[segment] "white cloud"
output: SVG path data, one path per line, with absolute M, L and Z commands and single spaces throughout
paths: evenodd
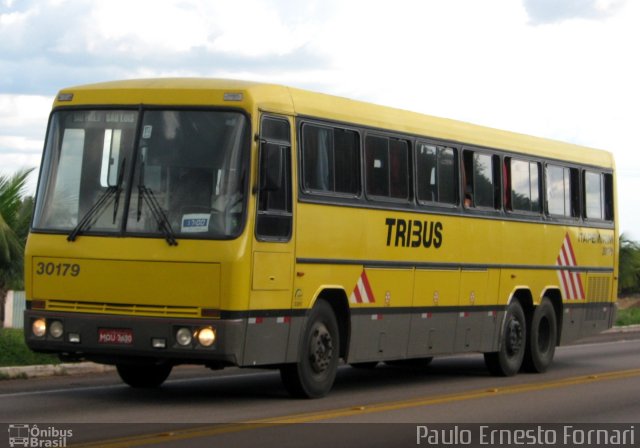
M 564 0 L 560 1 L 554 0 L 524 0 L 524 3 L 531 20 L 533 24 L 556 23 L 571 20 L 579 19 L 602 20 L 616 13 L 628 0 Z
M 4 147 L 8 147 L 12 148 L 17 151 L 22 153 L 27 152 L 38 152 L 42 150 L 42 140 L 38 139 L 28 138 L 21 136 L 0 136 L 0 148 Z
M 219 32 L 207 42 L 206 48 L 211 51 L 251 57 L 263 57 L 273 55 L 281 56 L 299 49 L 310 42 L 315 35 L 318 23 L 313 15 L 313 7 L 304 11 L 301 16 L 295 17 L 289 16 L 283 8 L 277 8 L 274 3 L 254 0 L 215 3 L 215 7 L 208 11 L 212 16 L 228 18 L 216 23 Z
M 84 30 L 87 40 L 88 51 L 103 51 L 120 53 L 133 52 L 142 57 L 146 54 L 188 52 L 196 43 L 206 41 L 210 31 L 207 26 L 206 17 L 196 2 L 155 2 L 151 4 L 146 2 L 128 2 L 124 12 L 122 2 L 112 1 L 98 1 L 92 11 L 88 23 L 92 24 Z
M 52 98 L 28 95 L 14 95 L 0 94 L 0 175 L 9 175 L 21 169 L 39 167 L 47 119 L 51 106 Z M 28 181 L 27 190 L 29 194 L 33 194 L 38 173 L 32 173 Z
M 0 169 L 32 160 L 23 156 L 36 151 L 36 142 L 43 138 L 50 102 L 57 89 L 65 86 L 116 78 L 168 76 L 214 76 L 282 83 L 413 110 L 613 150 L 621 167 L 619 184 L 627 189 L 640 174 L 635 128 L 640 121 L 639 65 L 635 61 L 640 33 L 640 2 L 620 0 L 432 0 L 428 1 L 334 0 L 223 0 L 212 2 L 193 0 L 139 1 L 107 0 L 27 0 L 19 2 L 3 0 L 0 13 Z M 621 194 L 622 229 L 640 229 L 640 208 Z
M 24 95 L 0 94 L 0 131 L 5 132 L 17 131 L 31 135 L 35 133 L 42 134 L 46 126 L 46 122 L 53 99 L 48 97 L 33 95 Z
M 19 26 L 24 24 L 28 19 L 31 14 L 32 16 L 32 11 L 30 12 L 14 12 L 0 15 L 0 26 Z

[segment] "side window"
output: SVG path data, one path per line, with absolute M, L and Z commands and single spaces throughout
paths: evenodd
M 286 241 L 290 239 L 292 228 L 291 166 L 290 126 L 288 120 L 266 117 L 262 119 L 261 130 L 261 143 L 259 161 L 259 177 L 258 210 L 256 228 L 256 235 L 259 240 L 276 241 Z
M 456 149 L 427 143 L 417 143 L 416 148 L 416 164 L 417 194 L 419 202 L 433 202 L 453 205 L 457 203 L 457 153 Z
M 500 163 L 499 156 L 471 151 L 465 151 L 463 163 L 464 167 L 464 176 L 463 180 L 464 192 L 464 203 L 465 207 L 476 207 L 498 209 L 501 207 L 501 201 Z
M 584 173 L 585 196 L 584 201 L 585 218 L 599 220 L 613 220 L 613 178 L 611 174 L 607 174 L 586 170 Z
M 385 197 L 398 200 L 409 200 L 409 150 L 407 141 L 379 136 L 368 136 L 365 141 L 366 192 L 370 196 Z
M 540 186 L 539 163 L 529 161 L 507 158 L 505 161 L 507 176 L 506 183 L 509 188 L 507 190 L 507 209 L 514 211 L 534 212 L 538 214 L 541 210 L 540 195 Z
M 328 193 L 347 194 L 356 197 L 360 192 L 360 175 L 359 134 L 354 131 L 316 125 L 303 124 L 302 132 L 303 187 L 305 191 L 317 193 Z
M 614 221 L 614 203 L 613 180 L 613 174 L 603 173 L 604 189 L 604 219 L 608 221 Z
M 578 170 L 574 168 L 570 168 L 556 165 L 547 165 L 545 175 L 547 212 L 552 216 L 567 217 L 579 217 L 579 187 Z
M 588 171 L 584 171 L 585 197 L 585 217 L 589 219 L 596 219 L 600 220 L 603 219 L 602 176 L 598 173 Z

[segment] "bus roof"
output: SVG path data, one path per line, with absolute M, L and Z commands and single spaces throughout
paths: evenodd
M 614 168 L 613 156 L 609 152 L 554 140 L 486 127 L 446 118 L 442 118 L 284 86 L 245 81 L 201 78 L 160 78 L 116 81 L 71 87 L 61 90 L 54 103 L 55 107 L 96 104 L 101 105 L 129 105 L 134 104 L 200 106 L 225 103 L 251 111 L 255 107 L 267 111 L 293 115 L 301 115 L 417 136 L 522 153 L 549 158 L 610 168 Z M 225 98 L 225 94 L 243 94 L 239 96 Z M 64 98 L 63 94 L 73 94 L 72 98 Z

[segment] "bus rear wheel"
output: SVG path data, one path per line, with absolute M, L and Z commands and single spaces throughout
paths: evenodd
M 332 387 L 335 380 L 340 351 L 338 325 L 335 315 L 330 305 L 325 300 L 320 300 L 312 309 L 308 317 L 300 347 L 298 362 L 291 364 L 283 365 L 280 370 L 283 383 L 288 392 L 294 396 L 304 398 L 319 398 L 328 394 Z
M 173 366 L 165 364 L 158 365 L 152 364 L 117 364 L 116 366 L 118 374 L 124 383 L 134 388 L 156 388 L 162 385 L 171 372 Z
M 497 352 L 485 353 L 484 357 L 487 368 L 493 375 L 500 376 L 513 376 L 519 371 L 522 365 L 525 353 L 525 348 L 527 339 L 526 335 L 527 331 L 525 315 L 522 307 L 518 301 L 514 299 L 507 308 L 504 323 L 501 333 L 500 347 Z
M 523 366 L 523 369 L 528 372 L 539 373 L 545 372 L 552 363 L 557 342 L 557 320 L 555 310 L 550 300 L 545 297 L 534 311 L 529 330 L 527 343 Z

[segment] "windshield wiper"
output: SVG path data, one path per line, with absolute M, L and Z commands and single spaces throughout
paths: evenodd
M 87 230 L 95 224 L 95 222 L 102 212 L 110 203 L 113 199 L 114 204 L 113 219 L 113 224 L 115 224 L 116 220 L 119 201 L 124 174 L 124 170 L 126 163 L 126 158 L 124 158 L 121 163 L 120 171 L 118 177 L 117 184 L 114 186 L 109 186 L 87 212 L 70 233 L 67 238 L 68 241 L 72 242 L 76 240 L 77 236 Z
M 137 219 L 139 222 L 142 212 L 141 208 L 143 199 L 151 211 L 160 229 L 164 235 L 167 242 L 170 246 L 176 246 L 179 244 L 176 240 L 174 232 L 168 219 L 157 200 L 152 190 L 143 184 L 138 184 L 138 202 Z
M 142 153 L 142 158 L 140 166 L 140 175 L 138 185 L 137 221 L 140 221 L 142 214 L 142 202 L 146 203 L 153 215 L 157 223 L 159 228 L 165 236 L 165 239 L 170 246 L 177 246 L 178 244 L 175 238 L 175 234 L 167 217 L 155 196 L 150 188 L 146 187 L 144 179 L 145 166 L 144 155 L 144 149 Z
M 115 195 L 113 215 L 113 224 L 117 223 L 116 222 L 117 213 L 119 204 L 120 194 L 122 190 L 121 186 L 123 181 L 125 165 L 126 165 L 126 158 L 122 159 L 120 170 L 117 181 L 117 190 Z
M 116 193 L 118 192 L 119 188 L 118 186 L 109 186 L 92 206 L 69 234 L 67 240 L 71 242 L 75 241 L 78 235 L 91 227 L 95 222 L 102 212 L 111 201 Z

